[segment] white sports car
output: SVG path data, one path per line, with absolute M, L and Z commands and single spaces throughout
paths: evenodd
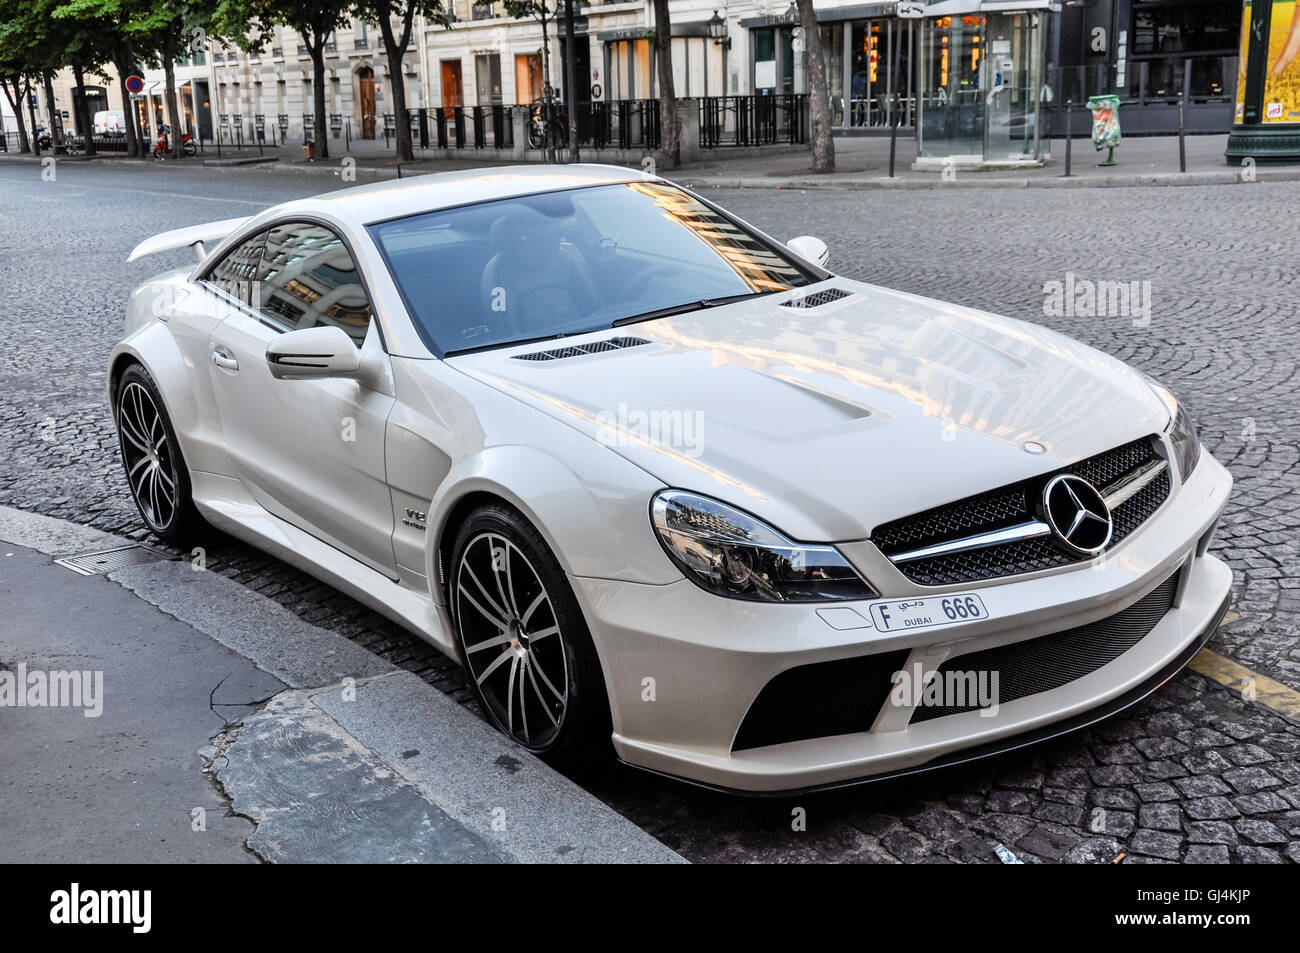
M 620 168 L 575 165 L 450 173 L 353 188 L 147 239 L 130 257 L 195 245 L 200 263 L 151 279 L 131 295 L 124 337 L 109 358 L 108 391 L 130 489 L 150 531 L 179 543 L 204 520 L 320 577 L 414 631 L 464 664 L 486 718 L 532 752 L 566 758 L 612 750 L 628 764 L 711 786 L 761 793 L 820 787 L 951 764 L 1066 732 L 1136 702 L 1184 665 L 1213 632 L 1228 605 L 1231 571 L 1206 550 L 1232 484 L 1167 389 L 1118 361 L 1042 327 L 841 278 L 826 271 L 826 245 L 807 236 L 780 243 L 672 182 Z

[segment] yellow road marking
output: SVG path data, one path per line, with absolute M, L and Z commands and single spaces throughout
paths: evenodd
M 1189 663 L 1190 669 L 1211 679 L 1239 693 L 1253 684 L 1254 701 L 1291 719 L 1300 721 L 1300 692 L 1270 678 L 1256 673 L 1208 649 L 1202 649 Z

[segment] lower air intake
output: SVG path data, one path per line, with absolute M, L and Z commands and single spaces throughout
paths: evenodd
M 946 660 L 939 668 L 940 680 L 949 672 L 974 673 L 998 673 L 997 701 L 1001 704 L 1057 688 L 1093 672 L 1118 658 L 1144 638 L 1172 607 L 1178 580 L 1176 573 L 1146 596 L 1120 612 L 1093 623 L 1012 644 L 969 653 Z M 973 699 L 966 705 L 917 707 L 911 720 L 911 724 L 976 710 L 981 706 Z

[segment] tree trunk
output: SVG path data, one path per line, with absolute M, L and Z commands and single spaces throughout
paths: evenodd
M 668 0 L 654 0 L 656 69 L 659 89 L 658 94 L 660 121 L 660 150 L 665 169 L 676 169 L 680 164 L 680 125 L 677 113 L 671 54 L 671 25 Z
M 812 156 L 812 167 L 814 172 L 832 172 L 835 167 L 835 159 L 829 86 L 827 78 L 821 34 L 816 19 L 813 0 L 796 0 L 799 13 L 804 50 L 805 77 L 808 85 L 810 116 L 810 141 Z
M 46 100 L 46 105 L 52 137 L 54 137 L 57 131 L 62 127 L 61 119 L 56 108 L 52 78 L 53 74 L 47 71 L 43 77 L 43 83 Z
M 138 115 L 126 86 L 126 77 L 133 74 L 134 65 L 129 43 L 124 41 L 114 46 L 112 61 L 118 76 L 119 93 L 122 97 L 127 155 L 131 157 L 144 158 L 142 146 L 138 132 Z
M 175 65 L 176 47 L 175 38 L 169 35 L 164 41 L 163 50 L 163 61 L 165 77 L 165 101 L 170 131 L 169 149 L 171 157 L 178 158 L 182 155 L 181 145 L 183 136 L 179 119 L 178 101 L 175 80 Z
M 328 131 L 326 115 L 325 71 L 324 50 L 327 34 L 317 33 L 311 37 L 308 44 L 313 66 L 313 91 L 315 135 L 315 156 L 319 159 L 328 158 Z
M 574 24 L 574 0 L 565 0 L 566 89 L 569 135 L 568 161 L 576 163 L 580 161 L 577 132 L 578 128 L 577 111 L 578 91 L 576 75 Z
M 95 154 L 93 139 L 93 128 L 88 103 L 86 102 L 83 67 L 74 64 L 74 76 L 77 90 L 79 94 L 76 98 L 76 119 L 77 131 L 83 140 L 83 155 L 90 156 Z
M 10 81 L 0 80 L 0 86 L 14 114 L 18 131 L 19 141 L 19 152 L 25 153 L 31 151 L 26 124 L 22 112 L 23 107 L 21 77 L 13 76 Z M 12 84 L 12 94 L 9 88 Z
M 40 128 L 34 105 L 32 102 L 31 81 L 30 75 L 23 77 L 24 88 L 21 98 L 28 111 L 32 130 L 32 147 L 34 152 L 39 155 L 41 149 L 39 132 Z
M 408 4 L 401 37 L 394 36 L 390 19 L 384 15 L 380 17 L 380 27 L 389 69 L 389 81 L 391 89 L 395 130 L 396 157 L 398 162 L 408 162 L 414 159 L 409 119 L 406 115 L 406 94 L 403 67 L 403 59 L 406 46 L 409 41 L 414 10 Z
M 545 141 L 543 145 L 546 162 L 555 162 L 558 158 L 555 151 L 553 134 L 554 102 L 553 88 L 551 82 L 549 38 L 547 28 L 547 19 L 544 5 L 542 9 L 541 23 L 543 40 L 542 44 L 544 84 L 543 92 Z

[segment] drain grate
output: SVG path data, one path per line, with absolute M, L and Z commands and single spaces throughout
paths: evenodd
M 167 553 L 137 544 L 117 548 L 55 559 L 55 563 L 83 575 L 91 575 L 110 572 L 155 561 L 166 560 L 172 558 Z

